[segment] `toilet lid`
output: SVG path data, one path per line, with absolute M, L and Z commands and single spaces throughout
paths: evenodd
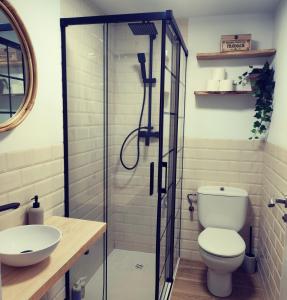
M 240 255 L 245 252 L 246 247 L 245 243 L 241 236 L 234 230 L 218 228 L 207 228 L 199 235 L 198 240 L 199 246 L 205 251 L 209 253 L 217 256 L 226 257 L 235 257 Z

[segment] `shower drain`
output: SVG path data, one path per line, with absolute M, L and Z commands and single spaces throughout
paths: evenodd
M 137 269 L 143 269 L 144 267 L 144 265 L 142 264 L 136 264 L 135 267 Z

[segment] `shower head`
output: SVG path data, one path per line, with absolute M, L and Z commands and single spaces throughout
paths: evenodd
M 139 63 L 140 63 L 141 67 L 141 71 L 143 82 L 146 82 L 146 69 L 145 64 L 146 60 L 145 53 L 138 53 L 137 55 Z
M 155 37 L 158 33 L 155 24 L 151 22 L 143 22 L 141 23 L 128 23 L 129 26 L 134 35 L 149 35 Z

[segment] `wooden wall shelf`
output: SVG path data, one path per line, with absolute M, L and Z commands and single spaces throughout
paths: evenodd
M 263 49 L 261 50 L 241 51 L 232 52 L 228 52 L 220 53 L 222 52 L 206 53 L 198 53 L 197 56 L 197 60 L 219 60 L 223 59 L 240 58 L 249 58 L 266 57 L 270 57 L 275 55 L 276 53 L 276 49 Z
M 201 96 L 216 95 L 252 95 L 253 92 L 251 91 L 228 91 L 224 92 L 208 91 L 196 91 L 193 93 L 197 96 Z

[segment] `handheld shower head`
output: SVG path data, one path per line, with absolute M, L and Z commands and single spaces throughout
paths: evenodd
M 144 83 L 147 81 L 146 73 L 146 69 L 145 65 L 146 61 L 146 58 L 144 53 L 139 53 L 137 54 L 138 60 L 139 62 L 141 67 L 141 71 L 142 79 Z
M 140 64 L 144 64 L 146 62 L 146 58 L 144 53 L 138 53 L 137 56 L 138 56 L 138 60 Z

